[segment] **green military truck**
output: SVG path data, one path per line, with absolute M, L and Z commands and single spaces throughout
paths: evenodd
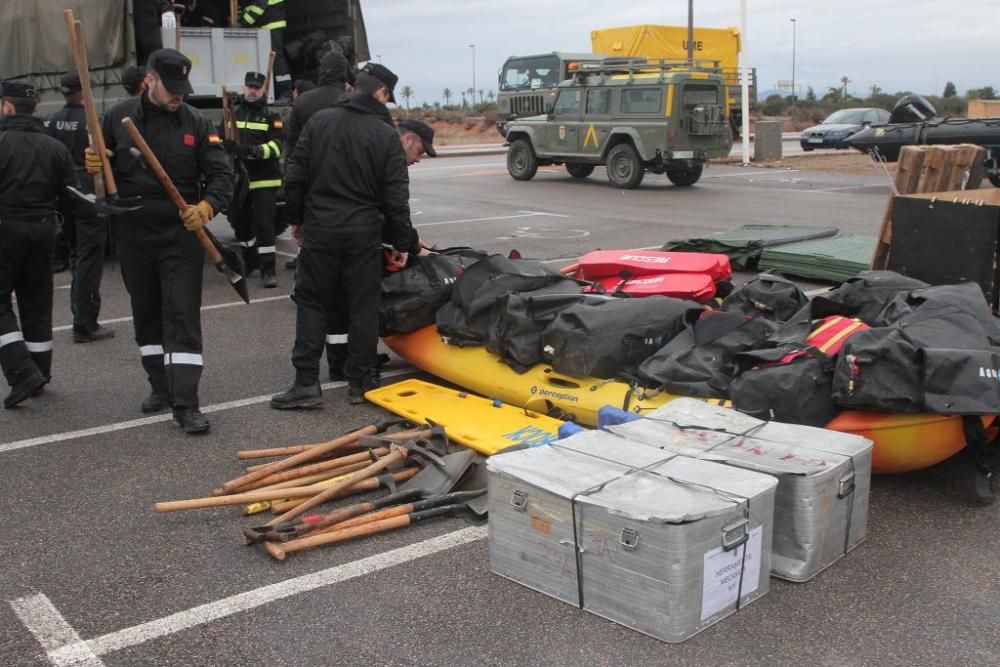
M 659 61 L 655 63 L 615 65 L 581 64 L 572 78 L 559 84 L 556 99 L 547 105 L 545 114 L 510 121 L 507 126 L 507 167 L 512 178 L 524 181 L 534 177 L 540 165 L 565 165 L 569 174 L 576 178 L 588 178 L 596 166 L 605 165 L 610 184 L 627 190 L 638 187 L 646 173 L 664 174 L 676 186 L 690 186 L 698 181 L 708 159 L 729 156 L 732 145 L 725 80 L 718 70 L 696 62 L 693 66 L 680 62 Z
M 125 97 L 120 81 L 125 68 L 136 65 L 135 8 L 141 0 L 1 0 L 0 5 L 0 42 L 3 46 L 3 56 L 0 60 L 0 79 L 25 79 L 34 82 L 40 93 L 39 115 L 45 115 L 64 104 L 58 88 L 61 75 L 73 66 L 68 45 L 63 10 L 72 9 L 85 28 L 88 56 L 99 111 L 108 108 Z M 221 86 L 240 90 L 247 69 L 264 70 L 270 48 L 270 35 L 265 31 L 241 27 L 209 28 L 186 28 L 180 28 L 181 49 L 192 61 L 191 81 L 195 90 L 188 102 L 205 109 L 218 109 L 221 105 Z M 359 0 L 287 0 L 286 52 L 291 55 L 294 46 L 322 31 L 330 41 L 350 37 L 357 60 L 367 60 L 369 56 L 366 33 Z M 216 3 L 220 15 L 229 16 L 229 0 L 198 0 L 202 4 Z M 174 46 L 173 31 L 162 29 L 164 46 Z

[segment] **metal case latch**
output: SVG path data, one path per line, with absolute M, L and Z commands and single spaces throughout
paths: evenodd
M 838 486 L 838 498 L 843 498 L 853 493 L 855 489 L 855 475 L 854 471 L 850 471 L 840 478 Z
M 748 519 L 742 519 L 738 521 L 722 528 L 722 547 L 724 551 L 731 551 L 747 542 L 749 535 L 749 523 Z
M 630 551 L 636 550 L 639 542 L 639 532 L 631 528 L 623 528 L 619 538 L 619 542 L 625 550 Z
M 514 490 L 509 503 L 518 511 L 525 511 L 527 500 L 527 495 L 525 492 L 518 490 Z

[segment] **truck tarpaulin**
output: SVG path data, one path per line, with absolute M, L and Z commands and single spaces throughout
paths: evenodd
M 3 0 L 0 4 L 0 44 L 3 44 L 4 57 L 0 59 L 0 78 L 6 79 L 31 74 L 51 74 L 64 72 L 72 66 L 72 59 L 67 41 L 66 26 L 63 14 L 64 9 L 72 9 L 76 18 L 84 23 L 87 40 L 88 60 L 93 69 L 117 64 L 123 61 L 127 4 L 126 0 Z
M 625 57 L 644 56 L 657 59 L 687 59 L 687 26 L 636 25 L 624 27 L 595 30 L 591 32 L 592 52 L 615 57 Z M 694 59 L 720 60 L 720 67 L 738 67 L 739 33 L 738 28 L 707 28 L 695 27 L 694 32 Z

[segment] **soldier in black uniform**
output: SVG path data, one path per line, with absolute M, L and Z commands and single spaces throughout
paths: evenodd
M 79 343 L 103 340 L 114 336 L 114 331 L 98 323 L 101 302 L 100 287 L 108 237 L 107 218 L 97 216 L 93 206 L 78 206 L 74 212 L 63 211 L 64 229 L 72 229 L 75 242 L 72 267 L 71 304 L 73 316 L 73 341 Z M 62 142 L 70 151 L 83 191 L 90 193 L 94 191 L 93 179 L 84 169 L 84 150 L 89 144 L 89 134 L 82 99 L 82 84 L 76 71 L 70 71 L 61 78 L 61 87 L 66 103 L 64 107 L 48 116 L 44 122 L 47 133 Z
M 328 316 L 337 300 L 346 300 L 350 321 L 347 356 L 344 367 L 351 402 L 363 402 L 364 392 L 375 385 L 383 235 L 400 254 L 402 263 L 412 235 L 406 157 L 396 130 L 383 119 L 389 114 L 384 104 L 392 100 L 397 77 L 384 66 L 370 64 L 357 77 L 358 92 L 346 94 L 335 108 L 318 112 L 308 122 L 287 162 L 286 191 L 290 219 L 304 221 L 294 232 L 302 237 L 296 281 L 297 322 L 293 361 L 296 371 L 295 384 L 287 391 L 271 398 L 271 406 L 280 409 L 312 407 L 320 405 L 322 393 L 319 383 L 319 362 L 324 346 Z
M 247 3 L 240 16 L 240 20 L 245 26 L 269 31 L 271 39 L 271 48 L 276 54 L 273 71 L 276 97 L 286 102 L 290 101 L 293 84 L 285 52 L 285 31 L 287 27 L 285 0 L 253 0 Z
M 143 209 L 112 218 L 123 275 L 131 299 L 136 339 L 152 393 L 141 403 L 143 413 L 157 412 L 172 406 L 174 421 L 188 433 L 204 433 L 210 425 L 199 409 L 198 388 L 203 366 L 200 312 L 205 251 L 194 233 L 206 224 L 232 197 L 233 177 L 219 136 L 203 114 L 182 101 L 193 90 L 187 78 L 192 63 L 176 49 L 162 49 L 150 55 L 143 94 L 120 103 L 105 114 L 102 125 L 121 196 L 142 196 Z M 153 173 L 144 167 L 121 120 L 130 116 L 187 202 L 195 202 L 181 218 Z M 101 167 L 96 155 L 87 149 L 87 170 L 95 174 Z
M 57 210 L 71 210 L 74 204 L 67 196 L 66 186 L 79 186 L 69 151 L 62 143 L 45 134 L 42 120 L 33 116 L 37 101 L 37 92 L 32 84 L 8 81 L 0 86 L 0 106 L 3 116 L 0 126 L 0 365 L 12 392 L 4 399 L 4 407 L 9 409 L 41 391 L 50 378 L 53 343 L 52 338 L 52 301 L 53 297 L 52 254 L 55 242 L 54 227 Z M 16 294 L 18 315 L 14 314 L 12 294 Z
M 259 266 L 262 284 L 266 288 L 277 287 L 275 272 L 275 248 L 277 193 L 281 185 L 280 159 L 283 147 L 283 125 L 280 115 L 268 108 L 264 89 L 265 75 L 257 72 L 248 72 L 245 76 L 243 100 L 234 108 L 233 113 L 239 140 L 235 142 L 225 141 L 225 148 L 235 159 L 242 160 L 247 170 L 249 195 L 248 206 L 243 206 L 236 220 L 231 220 L 237 239 L 242 243 L 248 273 Z

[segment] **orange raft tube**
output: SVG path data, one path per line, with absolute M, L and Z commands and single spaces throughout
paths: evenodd
M 606 404 L 641 413 L 653 409 L 677 397 L 669 393 L 630 388 L 626 383 L 592 378 L 574 378 L 560 374 L 543 363 L 522 374 L 517 373 L 482 347 L 461 348 L 443 343 L 434 324 L 408 334 L 384 338 L 384 342 L 392 351 L 418 368 L 451 383 L 490 398 L 544 413 L 550 405 L 558 408 L 579 424 L 596 427 L 598 410 Z M 829 429 L 861 435 L 873 441 L 873 473 L 901 473 L 927 468 L 948 458 L 964 448 L 965 440 L 961 417 L 929 414 L 911 414 L 870 411 L 845 410 L 827 425 Z M 984 422 L 992 422 L 993 417 L 985 417 Z

